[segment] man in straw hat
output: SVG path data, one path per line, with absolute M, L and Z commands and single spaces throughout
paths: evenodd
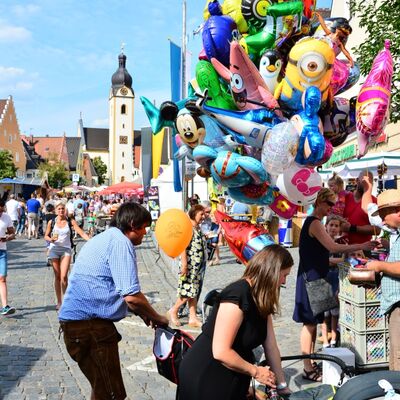
M 367 269 L 384 274 L 381 282 L 382 295 L 381 302 L 381 309 L 383 314 L 387 314 L 389 318 L 390 366 L 390 370 L 400 371 L 400 337 L 399 333 L 400 329 L 400 230 L 400 189 L 390 189 L 383 192 L 378 196 L 377 201 L 378 209 L 373 214 L 381 217 L 384 224 L 393 229 L 397 229 L 397 237 L 392 244 L 387 261 L 371 261 L 367 263 Z

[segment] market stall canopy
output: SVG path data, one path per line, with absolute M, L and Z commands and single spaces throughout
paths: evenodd
M 102 190 L 97 193 L 100 195 L 121 194 L 126 194 L 132 191 L 137 189 L 142 188 L 142 185 L 137 183 L 129 182 L 121 182 L 116 184 L 109 186 Z
M 344 179 L 352 178 L 356 178 L 362 170 L 368 169 L 375 175 L 377 174 L 377 170 L 378 166 L 385 164 L 387 168 L 385 176 L 387 177 L 391 177 L 395 175 L 400 175 L 400 152 L 382 152 L 378 153 L 369 154 L 360 159 L 356 159 L 350 160 L 346 162 L 341 166 L 333 167 L 332 170 L 340 175 Z
M 40 187 L 44 187 L 49 188 L 49 185 L 46 179 L 42 178 L 13 178 L 15 179 L 9 178 L 4 178 L 0 180 L 0 184 L 5 184 L 24 185 L 28 185 Z

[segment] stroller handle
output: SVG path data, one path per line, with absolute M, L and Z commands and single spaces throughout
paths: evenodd
M 285 356 L 281 357 L 281 361 L 298 360 L 308 359 L 319 360 L 323 360 L 333 362 L 338 365 L 339 365 L 342 371 L 341 376 L 342 381 L 345 375 L 349 377 L 355 376 L 355 369 L 353 366 L 349 366 L 341 359 L 335 356 L 326 354 L 316 353 L 311 354 L 301 355 Z M 267 360 L 264 360 L 258 365 L 263 366 L 267 365 Z

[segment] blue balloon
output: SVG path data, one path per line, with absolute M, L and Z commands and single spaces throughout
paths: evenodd
M 251 157 L 244 156 L 228 151 L 217 151 L 205 145 L 198 145 L 193 151 L 193 155 L 196 161 L 201 165 L 207 165 L 214 180 L 219 184 L 228 188 L 236 188 L 251 184 L 262 184 L 268 181 L 268 176 L 263 167 L 261 162 Z
M 317 166 L 323 159 L 325 148 L 325 140 L 323 134 L 320 130 L 322 128 L 322 124 L 318 115 L 318 112 L 321 105 L 321 92 L 316 86 L 309 86 L 303 94 L 303 106 L 304 110 L 292 117 L 292 121 L 297 128 L 301 127 L 301 131 L 298 150 L 295 160 L 298 164 L 309 166 Z
M 240 111 L 227 110 L 209 106 L 204 103 L 205 97 L 196 102 L 197 109 L 208 115 L 215 120 L 224 131 L 232 135 L 235 141 L 242 144 L 246 144 L 256 148 L 262 148 L 266 134 L 275 125 L 283 121 L 283 119 L 279 117 L 271 110 L 264 108 Z
M 215 58 L 227 67 L 229 66 L 230 42 L 238 37 L 238 32 L 236 23 L 232 18 L 226 15 L 212 14 L 204 24 L 202 35 L 203 47 L 208 59 Z M 214 12 L 214 10 L 210 10 L 210 14 Z

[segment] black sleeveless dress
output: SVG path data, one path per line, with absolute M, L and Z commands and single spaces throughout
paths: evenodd
M 312 281 L 326 277 L 329 271 L 329 250 L 324 247 L 317 239 L 309 235 L 309 227 L 314 220 L 320 220 L 316 217 L 310 215 L 304 222 L 300 235 L 299 249 L 300 261 L 296 283 L 295 306 L 293 317 L 294 321 L 307 324 L 316 324 L 323 323 L 324 313 L 319 314 L 318 316 L 314 317 L 311 309 L 306 290 L 304 277 L 303 274 L 305 273 L 308 281 Z
M 252 350 L 264 342 L 267 335 L 267 321 L 260 315 L 251 295 L 249 283 L 245 280 L 240 280 L 231 284 L 222 291 L 219 297 L 218 303 L 214 308 L 208 320 L 203 326 L 203 332 L 197 339 L 192 347 L 185 356 L 181 364 L 179 374 L 180 384 L 178 388 L 179 400 L 244 400 L 250 384 L 250 376 L 239 373 L 229 369 L 213 358 L 212 351 L 212 343 L 216 316 L 220 302 L 231 302 L 237 304 L 244 314 L 244 319 L 239 329 L 232 348 L 245 360 L 254 363 L 254 356 Z

